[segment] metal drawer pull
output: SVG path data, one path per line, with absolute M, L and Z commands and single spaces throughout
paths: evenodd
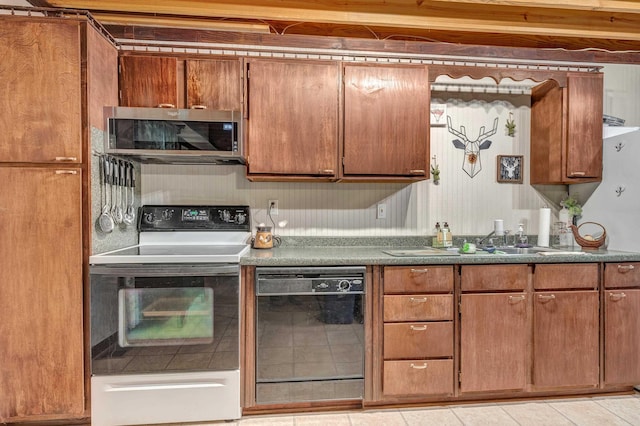
M 614 300 L 619 300 L 626 297 L 626 294 L 622 292 L 623 293 L 609 293 L 610 298 Z
M 68 162 L 77 161 L 77 157 L 64 157 L 60 156 L 62 157 L 55 157 L 55 161 L 66 162 Z
M 571 173 L 571 176 L 585 176 L 586 174 L 587 173 L 582 171 L 579 171 Z
M 207 109 L 207 106 L 205 105 L 193 105 L 189 108 L 191 109 L 195 109 L 202 110 Z
M 428 271 L 428 269 L 410 269 L 410 272 L 413 273 L 427 273 Z
M 55 173 L 57 175 L 68 174 L 72 175 L 76 175 L 78 172 L 74 170 L 56 170 Z
M 425 369 L 427 368 L 427 364 L 426 362 L 421 365 L 417 365 L 412 363 L 410 365 L 411 368 L 416 369 Z
M 516 302 L 524 301 L 526 298 L 526 296 L 525 295 L 521 295 L 519 296 L 509 296 L 509 302 L 515 303 Z
M 319 171 L 320 174 L 334 174 L 334 170 L 332 169 L 324 169 Z
M 413 169 L 408 172 L 411 174 L 424 174 L 425 172 L 425 170 L 423 169 Z
M 161 103 L 156 106 L 159 108 L 168 108 L 175 109 L 175 105 L 170 103 Z
M 418 326 L 410 325 L 410 329 L 414 331 L 426 331 L 427 327 L 426 325 L 420 326 Z
M 420 298 L 411 297 L 410 300 L 412 302 L 419 303 L 423 303 L 427 302 L 427 298 L 426 297 Z
M 538 295 L 538 299 L 542 301 L 548 301 L 552 300 L 556 298 L 554 294 L 550 294 L 552 295 Z
M 619 265 L 621 264 L 617 265 L 618 269 L 618 271 L 624 273 L 634 270 L 634 265 Z

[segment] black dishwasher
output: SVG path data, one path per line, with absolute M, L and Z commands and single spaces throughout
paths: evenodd
M 364 384 L 364 330 L 363 317 L 365 286 L 365 267 L 290 267 L 284 268 L 258 267 L 256 274 L 256 403 L 261 404 L 331 400 L 362 399 Z

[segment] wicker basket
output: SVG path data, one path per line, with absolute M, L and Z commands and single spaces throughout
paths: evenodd
M 606 238 L 606 231 L 604 227 L 600 224 L 595 222 L 584 222 L 579 226 L 571 225 L 570 227 L 573 233 L 573 235 L 577 243 L 584 249 L 597 249 L 602 246 L 605 242 Z M 586 239 L 585 237 L 581 236 L 579 231 L 581 227 L 586 224 L 593 224 L 598 226 L 602 228 L 602 234 L 599 238 L 595 239 Z

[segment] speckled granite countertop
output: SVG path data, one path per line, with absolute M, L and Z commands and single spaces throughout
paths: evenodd
M 640 261 L 640 253 L 604 250 L 587 251 L 583 254 L 567 253 L 572 251 L 581 252 L 580 247 L 572 249 L 561 249 L 563 253 L 556 253 L 552 255 L 531 254 L 521 255 L 512 255 L 481 253 L 460 255 L 456 253 L 443 251 L 441 255 L 435 255 L 408 257 L 397 257 L 384 252 L 390 250 L 406 250 L 429 249 L 428 244 L 425 238 L 409 237 L 408 238 L 338 239 L 299 239 L 284 241 L 281 247 L 270 249 L 253 249 L 241 259 L 241 265 L 262 266 L 332 266 L 355 265 L 401 265 L 424 264 L 485 264 L 508 263 L 552 263 L 625 262 Z

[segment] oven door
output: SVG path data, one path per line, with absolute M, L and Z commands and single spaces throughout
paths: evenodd
M 235 264 L 214 265 L 206 264 L 165 264 L 157 265 L 122 264 L 118 265 L 92 265 L 90 302 L 92 363 L 92 375 L 119 375 L 123 374 L 239 370 L 239 266 Z

